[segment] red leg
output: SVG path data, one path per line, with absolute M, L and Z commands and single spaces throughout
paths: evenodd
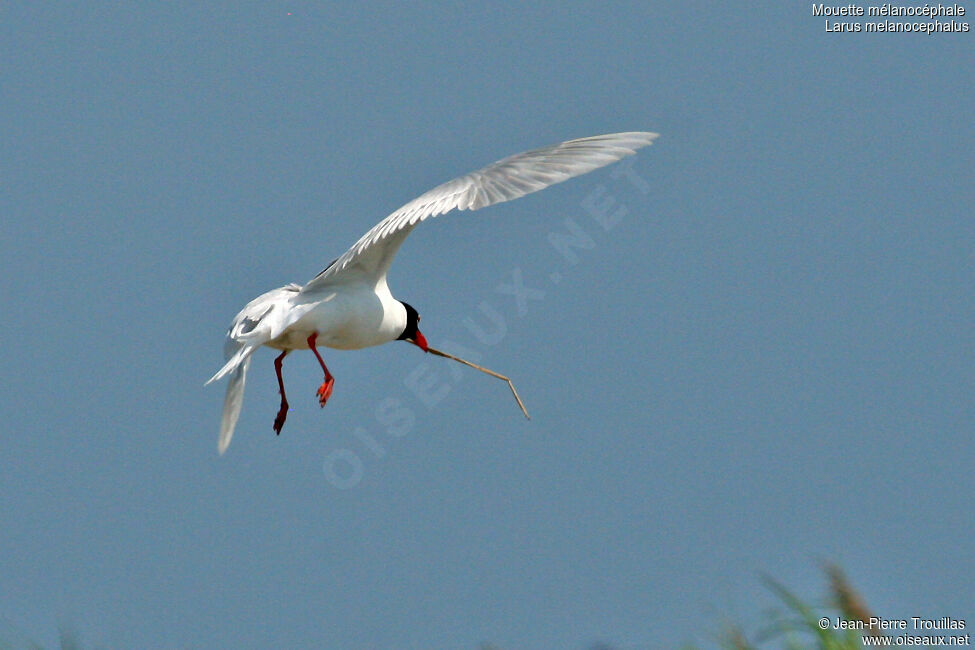
M 284 351 L 275 359 L 274 364 L 279 386 L 279 391 L 281 398 L 281 402 L 279 411 L 276 416 L 273 427 L 277 435 L 280 435 L 281 430 L 286 419 L 289 406 L 287 401 L 283 382 L 282 371 L 282 363 L 284 358 L 288 353 L 288 351 Z
M 324 372 L 324 381 L 317 391 L 319 399 L 320 406 L 324 407 L 332 393 L 334 382 L 334 378 L 326 366 L 321 356 L 317 350 L 315 343 L 317 339 L 317 331 L 306 339 L 309 347 L 317 358 Z

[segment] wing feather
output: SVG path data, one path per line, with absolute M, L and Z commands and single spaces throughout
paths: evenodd
M 626 132 L 582 138 L 517 154 L 438 186 L 406 204 L 382 220 L 324 271 L 303 287 L 302 291 L 317 290 L 340 276 L 349 267 L 357 267 L 377 280 L 385 275 L 400 245 L 412 229 L 422 221 L 454 210 L 473 210 L 520 197 L 614 162 L 653 142 L 658 134 L 645 132 Z
M 234 369 L 226 391 L 224 407 L 221 419 L 218 441 L 218 452 L 222 455 L 226 450 L 233 436 L 234 430 L 239 417 L 242 405 L 246 375 L 251 359 L 247 357 L 241 364 Z

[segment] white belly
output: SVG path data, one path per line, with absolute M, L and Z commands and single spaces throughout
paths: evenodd
M 308 349 L 307 339 L 317 331 L 316 345 L 337 349 L 350 350 L 379 345 L 397 339 L 402 333 L 406 325 L 406 312 L 404 307 L 388 293 L 388 289 L 379 293 L 372 287 L 355 285 L 330 294 L 312 307 L 308 312 L 276 338 L 266 344 L 271 347 L 283 350 Z

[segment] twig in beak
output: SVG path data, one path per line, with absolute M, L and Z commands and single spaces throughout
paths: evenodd
M 492 376 L 506 381 L 514 396 L 519 406 L 527 419 L 531 419 L 513 384 L 509 378 L 505 376 L 473 363 L 460 358 L 428 346 L 426 350 L 430 353 L 457 361 L 468 366 L 481 371 Z

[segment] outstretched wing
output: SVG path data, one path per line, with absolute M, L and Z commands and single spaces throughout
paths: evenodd
M 514 155 L 438 186 L 396 210 L 371 229 L 354 245 L 305 286 L 302 291 L 315 290 L 326 285 L 348 269 L 353 268 L 377 280 L 386 273 L 399 247 L 413 228 L 421 221 L 454 210 L 476 209 L 517 198 L 617 161 L 652 143 L 658 134 L 645 132 L 626 132 L 578 139 Z

